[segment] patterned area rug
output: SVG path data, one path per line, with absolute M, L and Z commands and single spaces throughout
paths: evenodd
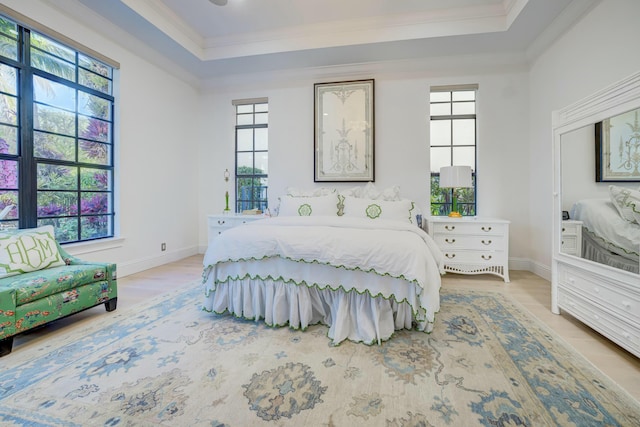
M 0 359 L 0 425 L 79 426 L 385 426 L 640 426 L 640 405 L 546 329 L 507 298 L 497 293 L 442 290 L 442 308 L 433 333 L 400 332 L 379 347 L 345 342 L 335 348 L 329 345 L 326 326 L 316 325 L 303 332 L 284 328 L 271 328 L 259 323 L 201 312 L 202 289 L 197 284 L 139 306 L 101 316 L 99 322 L 84 321 L 92 326 L 72 329 L 54 340 L 44 339 Z M 75 336 L 57 340 L 76 331 Z

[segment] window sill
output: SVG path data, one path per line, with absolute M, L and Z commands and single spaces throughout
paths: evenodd
M 123 246 L 125 238 L 121 237 L 113 238 L 103 239 L 95 241 L 64 244 L 63 247 L 70 255 L 77 256 L 90 253 L 119 248 Z

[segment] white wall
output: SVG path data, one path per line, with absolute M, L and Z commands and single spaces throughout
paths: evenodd
M 5 5 L 66 36 L 79 41 L 90 48 L 120 63 L 117 121 L 118 127 L 115 132 L 117 148 L 116 155 L 117 187 L 116 217 L 119 221 L 121 241 L 74 245 L 68 246 L 68 251 L 89 260 L 102 260 L 118 263 L 118 275 L 122 276 L 171 261 L 197 252 L 198 231 L 197 210 L 197 151 L 203 136 L 197 111 L 199 96 L 195 89 L 162 69 L 142 59 L 141 55 L 104 37 L 54 8 L 45 0 L 2 0 Z M 167 252 L 160 252 L 161 241 L 167 243 Z M 132 40 L 128 46 L 136 46 Z
M 549 267 L 551 262 L 552 242 L 551 238 L 552 202 L 552 144 L 551 117 L 552 111 L 565 107 L 637 71 L 640 67 L 640 57 L 637 53 L 637 44 L 640 39 L 640 27 L 637 23 L 637 18 L 640 14 L 640 3 L 636 0 L 603 0 L 538 58 L 530 69 L 530 139 L 529 162 L 531 172 L 530 195 L 530 209 L 531 215 L 528 238 L 531 246 L 530 257 L 535 265 L 533 271 L 544 277 L 550 277 Z M 585 150 L 595 150 L 590 144 L 585 144 Z
M 307 189 L 318 187 L 352 187 L 355 183 L 314 183 L 313 156 L 313 84 L 317 82 L 375 78 L 375 185 L 380 188 L 399 185 L 404 196 L 416 200 L 424 212 L 428 212 L 430 167 L 428 134 L 429 86 L 435 85 L 479 83 L 478 106 L 478 174 L 478 214 L 512 220 L 510 257 L 515 268 L 522 267 L 521 261 L 528 258 L 528 193 L 529 179 L 527 158 L 528 142 L 528 81 L 526 72 L 494 72 L 472 75 L 473 65 L 468 63 L 469 74 L 452 77 L 450 70 L 432 70 L 426 62 L 423 71 L 406 75 L 402 74 L 402 63 L 397 63 L 397 71 L 379 72 L 364 65 L 354 72 L 353 67 L 346 71 L 339 68 L 332 70 L 334 75 L 313 76 L 314 70 L 300 71 L 294 81 L 266 80 L 257 88 L 249 81 L 209 92 L 202 104 L 210 121 L 208 131 L 211 135 L 201 148 L 200 225 L 206 230 L 206 214 L 221 213 L 224 208 L 224 168 L 234 168 L 233 99 L 269 97 L 269 204 L 275 206 L 277 197 L 289 186 Z M 201 232 L 200 245 L 203 250 L 206 245 L 206 236 Z
M 117 209 L 122 243 L 84 246 L 70 249 L 88 259 L 117 261 L 121 276 L 188 255 L 206 247 L 206 215 L 223 211 L 225 188 L 222 171 L 234 168 L 233 99 L 267 96 L 270 102 L 270 204 L 289 185 L 306 188 L 331 185 L 313 183 L 313 82 L 374 78 L 376 82 L 376 184 L 381 187 L 399 184 L 405 196 L 416 199 L 426 211 L 428 200 L 428 92 L 431 85 L 478 83 L 480 87 L 478 105 L 479 130 L 478 185 L 478 214 L 511 220 L 510 258 L 512 268 L 527 268 L 548 277 L 551 254 L 551 112 L 581 98 L 638 70 L 640 58 L 635 52 L 640 30 L 635 18 L 640 15 L 640 2 L 633 0 L 604 0 L 532 63 L 530 71 L 515 57 L 440 57 L 422 61 L 361 65 L 281 72 L 279 77 L 261 74 L 247 75 L 228 84 L 222 80 L 202 94 L 191 85 L 193 76 L 176 77 L 176 71 L 146 61 L 137 41 L 127 39 L 126 34 L 107 23 L 99 30 L 89 29 L 47 0 L 3 0 L 6 5 L 120 62 L 119 125 L 117 132 L 118 202 Z M 168 252 L 160 253 L 160 242 L 167 242 Z

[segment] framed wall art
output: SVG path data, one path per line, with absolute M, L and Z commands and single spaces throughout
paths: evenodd
M 314 88 L 314 126 L 314 182 L 332 181 L 337 182 L 362 181 L 374 181 L 374 79 L 366 80 L 326 83 L 315 83 Z
M 596 182 L 629 182 L 640 181 L 640 139 L 639 110 L 633 110 L 604 120 L 595 124 L 596 160 Z

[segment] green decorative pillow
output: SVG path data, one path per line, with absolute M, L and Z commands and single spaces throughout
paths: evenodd
M 376 200 L 359 198 L 348 196 L 344 196 L 344 216 L 349 217 L 356 217 L 374 219 L 381 218 L 379 219 L 392 220 L 413 223 L 413 214 L 415 207 L 414 203 L 410 200 L 404 199 L 398 201 Z
M 0 232 L 0 278 L 43 269 L 51 267 L 66 265 L 58 250 L 54 236 L 54 231 L 53 226 L 49 225 L 36 228 L 15 230 Z

